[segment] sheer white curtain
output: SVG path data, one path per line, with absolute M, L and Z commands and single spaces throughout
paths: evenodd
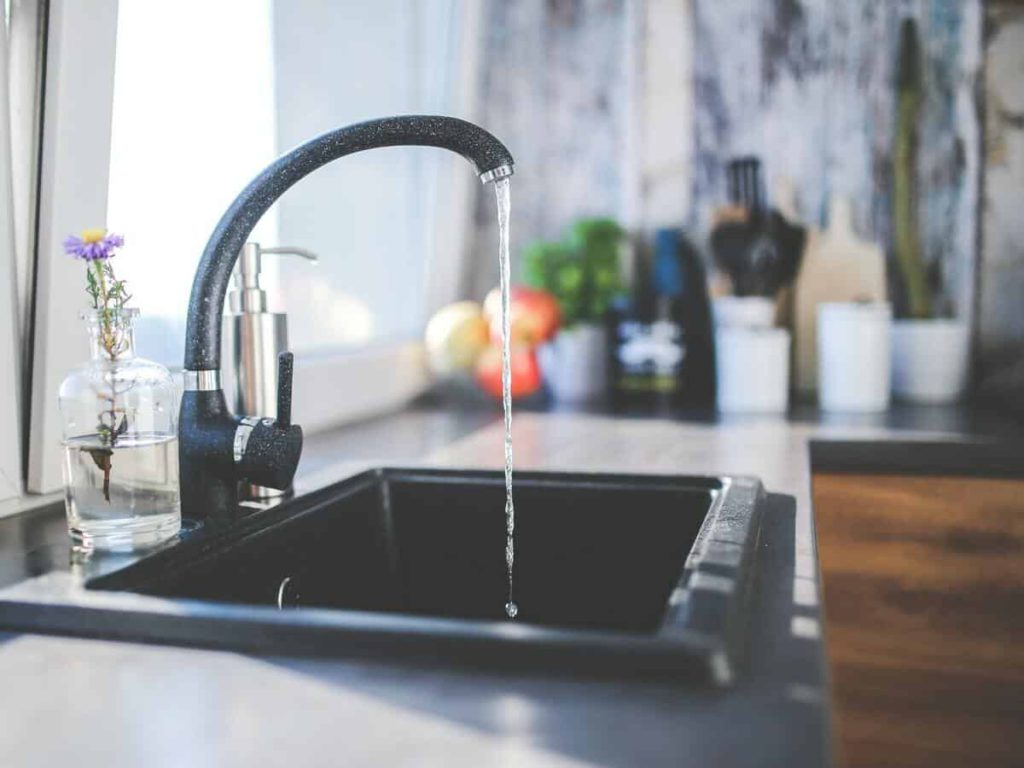
M 18 281 L 15 254 L 15 235 L 13 201 L 13 184 L 11 170 L 11 133 L 9 89 L 8 23 L 4 13 L 0 42 L 0 501 L 19 496 L 21 491 L 21 455 L 19 372 L 21 368 L 21 347 L 19 342 Z

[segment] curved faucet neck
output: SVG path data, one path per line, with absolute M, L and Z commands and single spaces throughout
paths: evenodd
M 473 124 L 456 118 L 441 116 L 400 116 L 373 120 L 336 129 L 305 143 L 278 159 L 257 176 L 236 198 L 217 225 L 204 250 L 193 285 L 188 312 L 184 364 L 186 371 L 219 371 L 221 366 L 221 327 L 224 302 L 231 273 L 240 251 L 258 221 L 277 199 L 303 177 L 338 158 L 364 150 L 390 146 L 432 146 L 456 152 L 474 164 L 483 181 L 492 181 L 512 174 L 513 159 L 502 143 L 488 132 Z

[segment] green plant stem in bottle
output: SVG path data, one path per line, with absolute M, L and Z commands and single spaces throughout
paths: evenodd
M 71 373 L 61 384 L 59 398 L 63 427 L 65 497 L 69 532 L 75 543 L 87 549 L 125 550 L 154 545 L 176 534 L 180 527 L 180 501 L 177 441 L 177 390 L 167 368 L 135 355 L 133 325 L 138 312 L 126 305 L 130 298 L 124 282 L 116 278 L 109 262 L 124 240 L 101 230 L 90 230 L 64 241 L 66 253 L 86 262 L 86 291 L 93 307 L 81 315 L 89 331 L 91 357 L 87 363 Z

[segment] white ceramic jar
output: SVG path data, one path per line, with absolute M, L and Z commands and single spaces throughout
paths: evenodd
M 890 402 L 890 354 L 892 315 L 891 305 L 885 302 L 839 302 L 820 304 L 817 309 L 817 330 L 819 377 L 819 401 L 823 410 L 833 412 L 877 412 L 887 410 Z
M 789 381 L 790 333 L 782 328 L 761 327 L 725 326 L 716 329 L 716 393 L 718 410 L 724 413 L 784 413 L 788 407 Z
M 728 296 L 722 296 L 713 299 L 713 310 L 714 322 L 717 327 L 750 327 L 769 328 L 773 326 L 776 313 L 776 304 L 774 298 L 751 296 L 746 297 Z

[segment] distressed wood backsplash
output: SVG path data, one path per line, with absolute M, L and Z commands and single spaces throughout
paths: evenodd
M 803 218 L 822 225 L 830 194 L 851 196 L 859 232 L 891 247 L 891 150 L 895 116 L 895 67 L 900 20 L 908 14 L 918 21 L 924 60 L 924 85 L 918 169 L 919 215 L 925 257 L 941 265 L 947 287 L 946 306 L 962 317 L 973 317 L 981 157 L 980 80 L 982 52 L 982 9 L 980 0 L 678 0 L 692 12 L 692 40 L 680 38 L 678 45 L 693 46 L 693 77 L 674 86 L 693 90 L 693 124 L 677 131 L 680 141 L 691 144 L 692 193 L 682 217 L 699 232 L 705 232 L 711 210 L 724 201 L 723 168 L 730 156 L 753 153 L 763 158 L 768 191 L 784 175 L 794 183 Z M 498 132 L 521 160 L 513 188 L 513 233 L 518 246 L 535 237 L 556 237 L 574 217 L 593 214 L 627 215 L 645 202 L 627 198 L 643 192 L 629 185 L 629 129 L 645 134 L 650 127 L 636 124 L 658 111 L 640 111 L 637 90 L 658 76 L 640 67 L 651 32 L 641 20 L 659 0 L 488 0 L 485 12 L 479 118 Z M 495 238 L 489 195 L 480 196 L 475 250 L 486 252 Z M 496 278 L 488 260 L 475 259 L 472 287 L 478 293 Z M 662 77 L 659 88 L 673 87 Z
M 1004 395 L 1024 413 L 1024 244 L 1024 46 L 1024 5 L 1017 0 L 994 0 L 987 4 L 987 25 L 985 60 L 985 163 L 982 217 L 983 230 L 978 320 L 985 390 Z
M 1024 382 L 1024 242 L 1020 210 L 1024 190 L 1024 4 L 1014 0 L 933 0 L 486 0 L 478 118 L 504 139 L 520 161 L 513 186 L 513 245 L 518 250 L 530 239 L 557 236 L 571 219 L 590 213 L 626 217 L 645 206 L 643 185 L 630 184 L 631 163 L 645 158 L 645 147 L 630 147 L 630 136 L 677 136 L 682 148 L 670 168 L 642 167 L 643 174 L 690 174 L 690 194 L 677 194 L 679 218 L 703 232 L 711 210 L 724 201 L 723 165 L 733 154 L 756 153 L 764 159 L 768 188 L 783 175 L 795 182 L 801 214 L 811 223 L 823 225 L 829 196 L 838 193 L 853 198 L 858 231 L 891 249 L 891 150 L 894 125 L 894 76 L 900 20 L 910 14 L 918 21 L 924 57 L 924 86 L 919 157 L 920 222 L 926 256 L 943 264 L 950 303 L 959 317 L 976 319 L 983 374 Z M 480 295 L 496 282 L 493 198 L 481 190 L 467 295 Z M 647 69 L 673 57 L 649 55 L 677 39 L 692 59 L 692 77 Z M 641 107 L 676 97 L 675 88 L 692 90 L 692 114 Z M 663 12 L 691 14 L 679 33 L 659 27 Z M 672 157 L 671 147 L 662 147 L 655 157 Z
M 567 224 L 582 215 L 618 215 L 623 188 L 621 166 L 629 101 L 626 47 L 627 0 L 489 0 L 485 11 L 478 119 L 502 138 L 518 161 L 512 189 L 511 231 L 516 252 L 532 238 L 559 238 Z M 488 189 L 478 196 L 474 253 L 492 255 L 497 238 L 493 197 Z M 471 259 L 471 292 L 478 295 L 497 283 L 497 270 L 492 257 Z
M 924 89 L 920 130 L 918 177 L 920 227 L 925 258 L 941 264 L 951 308 L 959 317 L 973 317 L 978 224 L 980 149 L 979 78 L 981 70 L 982 21 L 980 0 L 910 0 L 901 3 L 870 0 L 694 0 L 696 146 L 694 160 L 694 224 L 706 225 L 710 210 L 725 199 L 723 164 L 735 154 L 756 154 L 763 159 L 768 190 L 784 175 L 795 183 L 800 211 L 807 221 L 822 225 L 830 194 L 844 194 L 853 200 L 857 230 L 891 249 L 891 152 L 895 115 L 895 66 L 901 18 L 910 15 L 917 19 L 922 44 Z

